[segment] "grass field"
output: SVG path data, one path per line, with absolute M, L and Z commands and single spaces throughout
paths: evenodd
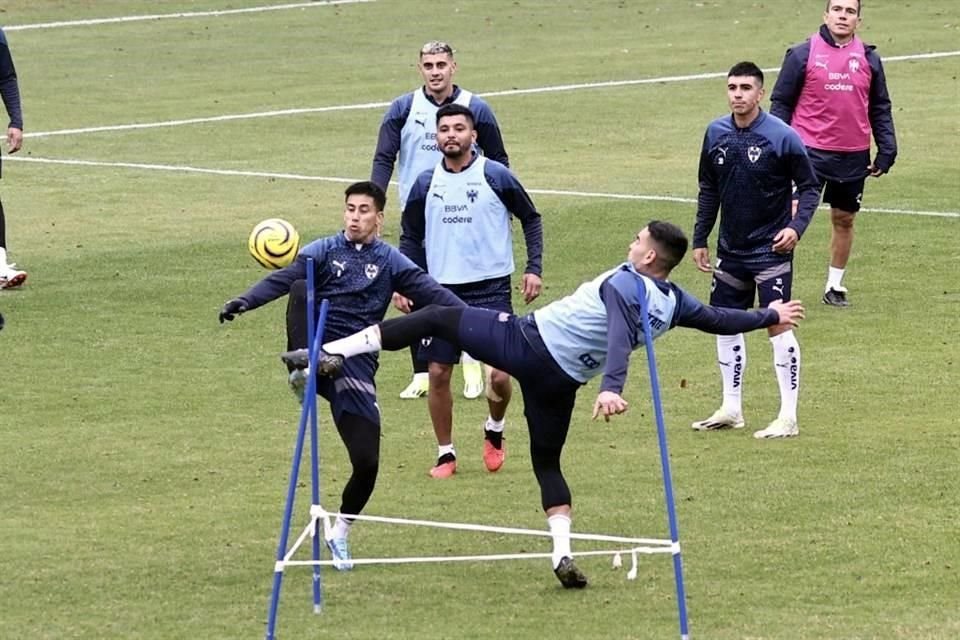
M 262 217 L 284 216 L 308 239 L 338 230 L 344 182 L 368 177 L 382 105 L 416 86 L 416 49 L 426 39 L 449 39 L 458 49 L 459 83 L 488 97 L 500 121 L 512 164 L 545 216 L 545 304 L 621 260 L 636 229 L 655 216 L 692 230 L 698 151 L 706 123 L 727 110 L 723 78 L 675 78 L 724 71 L 742 58 L 775 69 L 786 47 L 815 31 L 821 1 L 650 2 L 637 0 L 424 2 L 399 0 L 140 21 L 22 28 L 61 21 L 252 7 L 277 0 L 98 1 L 9 0 L 0 14 L 19 72 L 28 137 L 18 160 L 4 157 L 2 194 L 11 255 L 30 275 L 24 289 L 1 292 L 0 495 L 0 638 L 262 638 L 297 413 L 276 356 L 283 347 L 283 304 L 274 304 L 222 327 L 215 320 L 220 305 L 265 274 L 246 254 L 246 233 Z M 676 489 L 692 637 L 716 639 L 949 639 L 960 637 L 960 433 L 958 429 L 960 274 L 959 24 L 954 0 L 906 4 L 876 0 L 866 3 L 862 35 L 884 55 L 901 152 L 891 175 L 869 182 L 864 200 L 862 213 L 847 280 L 854 306 L 842 311 L 819 305 L 827 259 L 828 215 L 820 211 L 797 250 L 795 295 L 806 302 L 799 439 L 757 443 L 749 434 L 775 416 L 778 400 L 768 341 L 759 333 L 748 338 L 744 432 L 698 434 L 687 425 L 716 409 L 720 387 L 712 336 L 673 331 L 657 347 Z M 635 583 L 603 559 L 583 559 L 592 586 L 578 594 L 561 591 L 544 559 L 503 563 L 362 567 L 347 575 L 324 570 L 325 611 L 312 614 L 309 569 L 288 570 L 277 629 L 281 638 L 677 638 L 673 569 L 666 557 L 643 558 Z M 490 476 L 480 463 L 482 402 L 457 401 L 455 434 L 462 465 L 454 480 L 439 483 L 426 476 L 436 451 L 425 403 L 397 399 L 409 373 L 405 354 L 387 354 L 378 377 L 384 426 L 381 473 L 370 514 L 534 528 L 545 527 L 530 466 L 520 398 L 508 412 L 508 464 Z M 575 499 L 576 531 L 666 538 L 666 518 L 645 366 L 637 356 L 626 394 L 632 410 L 609 424 L 588 420 L 596 385 L 583 390 L 563 462 Z M 357 557 L 548 550 L 548 541 L 362 524 L 350 536 Z M 334 509 L 349 469 L 344 450 L 322 412 L 323 505 Z M 673 279 L 703 298 L 710 282 L 687 261 Z M 511 90 L 657 78 L 674 80 L 503 94 Z M 568 192 L 671 197 L 676 201 L 573 195 Z M 385 235 L 396 242 L 398 213 L 391 203 Z M 307 492 L 298 500 L 298 522 L 306 523 Z

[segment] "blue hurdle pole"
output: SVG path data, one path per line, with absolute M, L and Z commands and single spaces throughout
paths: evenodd
M 307 320 L 310 351 L 309 350 L 310 368 L 309 377 L 315 380 L 318 370 L 317 365 L 318 351 L 322 345 L 323 335 L 330 301 L 323 299 L 315 332 L 314 327 L 315 291 L 315 276 L 312 258 L 308 258 L 307 279 Z M 311 471 L 312 500 L 311 505 L 319 505 L 319 456 L 318 423 L 315 392 L 307 400 L 311 405 L 310 414 Z M 322 592 L 321 569 L 320 564 L 313 564 L 313 595 L 314 613 L 319 614 L 322 610 Z M 320 549 L 321 531 L 319 517 L 314 522 L 314 532 L 312 544 L 312 558 L 316 563 L 320 558 Z
M 313 367 L 308 377 L 305 392 L 305 401 L 302 406 L 292 464 L 274 572 L 274 577 L 269 607 L 265 640 L 275 640 L 276 619 L 284 569 L 281 564 L 286 553 L 300 464 L 305 436 L 307 420 L 312 416 L 316 420 L 316 368 Z M 310 350 L 311 354 L 318 352 L 322 339 L 322 332 L 326 317 L 328 301 L 324 300 L 321 306 L 321 315 L 315 336 L 310 336 L 309 326 L 311 323 L 308 317 L 308 335 L 312 343 Z M 315 580 L 315 609 L 319 604 L 317 600 L 319 580 Z M 308 260 L 308 283 L 313 269 L 312 260 Z M 319 546 L 315 543 L 314 548 L 316 553 L 315 560 L 319 559 Z M 312 298 L 312 287 L 308 286 L 308 301 Z M 313 307 L 308 303 L 308 313 L 312 314 Z
M 637 284 L 641 310 L 641 318 L 649 371 L 652 400 L 655 414 L 664 484 L 665 495 L 671 540 L 676 549 L 673 555 L 681 640 L 689 640 L 688 621 L 686 606 L 681 554 L 679 548 L 679 540 L 678 525 L 672 483 L 661 397 L 649 317 L 645 286 L 642 281 Z

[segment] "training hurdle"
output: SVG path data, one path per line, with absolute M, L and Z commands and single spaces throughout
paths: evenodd
M 319 449 L 316 402 L 316 363 L 323 340 L 323 333 L 329 306 L 327 299 L 322 301 L 317 315 L 313 261 L 309 259 L 307 273 L 307 302 L 310 370 L 300 417 L 274 569 L 265 640 L 275 640 L 280 595 L 284 571 L 287 567 L 308 566 L 313 568 L 313 609 L 316 614 L 322 613 L 323 599 L 321 567 L 333 565 L 334 561 L 321 559 L 321 535 L 326 535 L 330 525 L 330 518 L 342 515 L 361 521 L 527 536 L 552 537 L 548 531 L 517 528 L 396 518 L 361 514 L 342 514 L 326 511 L 319 503 Z M 670 539 L 663 539 L 575 533 L 571 532 L 570 539 L 620 544 L 616 549 L 573 552 L 576 557 L 606 555 L 612 556 L 615 568 L 621 566 L 623 555 L 630 554 L 632 565 L 627 574 L 628 581 L 635 579 L 638 572 L 638 556 L 644 554 L 671 554 L 673 561 L 681 640 L 689 640 L 689 634 L 680 543 L 658 376 L 645 293 L 638 281 L 642 321 L 663 476 Z M 289 535 L 304 443 L 309 427 L 311 492 L 310 520 L 290 546 Z M 551 553 L 530 552 L 510 554 L 460 555 L 386 558 L 353 558 L 353 565 L 492 561 L 551 557 Z M 311 541 L 311 560 L 295 560 L 294 556 L 307 540 Z

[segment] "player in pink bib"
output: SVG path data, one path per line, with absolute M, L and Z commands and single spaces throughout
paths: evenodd
M 859 211 L 865 181 L 868 176 L 878 177 L 889 171 L 898 153 L 890 99 L 881 60 L 872 45 L 866 45 L 854 34 L 861 23 L 860 0 L 827 0 L 822 25 L 808 40 L 787 50 L 771 99 L 771 112 L 792 126 L 804 142 L 824 192 L 824 201 L 831 205 L 831 257 L 823 301 L 827 305 L 848 307 L 847 290 L 842 281 L 853 243 L 855 214 Z M 871 162 L 871 133 L 878 151 Z

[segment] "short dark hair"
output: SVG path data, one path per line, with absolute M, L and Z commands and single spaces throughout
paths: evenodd
M 688 248 L 688 241 L 683 231 L 677 226 L 671 223 L 657 220 L 652 220 L 646 225 L 651 238 L 657 246 L 657 259 L 664 271 L 668 273 L 681 262 Z
M 857 15 L 860 16 L 862 8 L 862 0 L 858 0 L 857 3 L 858 4 L 857 11 Z M 833 0 L 827 0 L 826 2 L 825 11 L 829 11 L 831 4 Z
M 375 183 L 371 181 L 361 181 L 351 184 L 345 191 L 345 201 L 352 195 L 365 195 L 372 198 L 379 212 L 385 211 L 386 203 L 386 195 L 383 189 Z
M 439 125 L 441 118 L 462 115 L 469 121 L 471 128 L 475 128 L 475 119 L 471 110 L 467 107 L 463 105 L 455 103 L 450 103 L 439 108 L 436 115 L 436 121 Z
M 727 76 L 728 77 L 740 76 L 753 77 L 757 79 L 761 88 L 764 83 L 764 76 L 763 72 L 755 63 L 748 61 L 742 61 L 734 65 L 730 70 Z

